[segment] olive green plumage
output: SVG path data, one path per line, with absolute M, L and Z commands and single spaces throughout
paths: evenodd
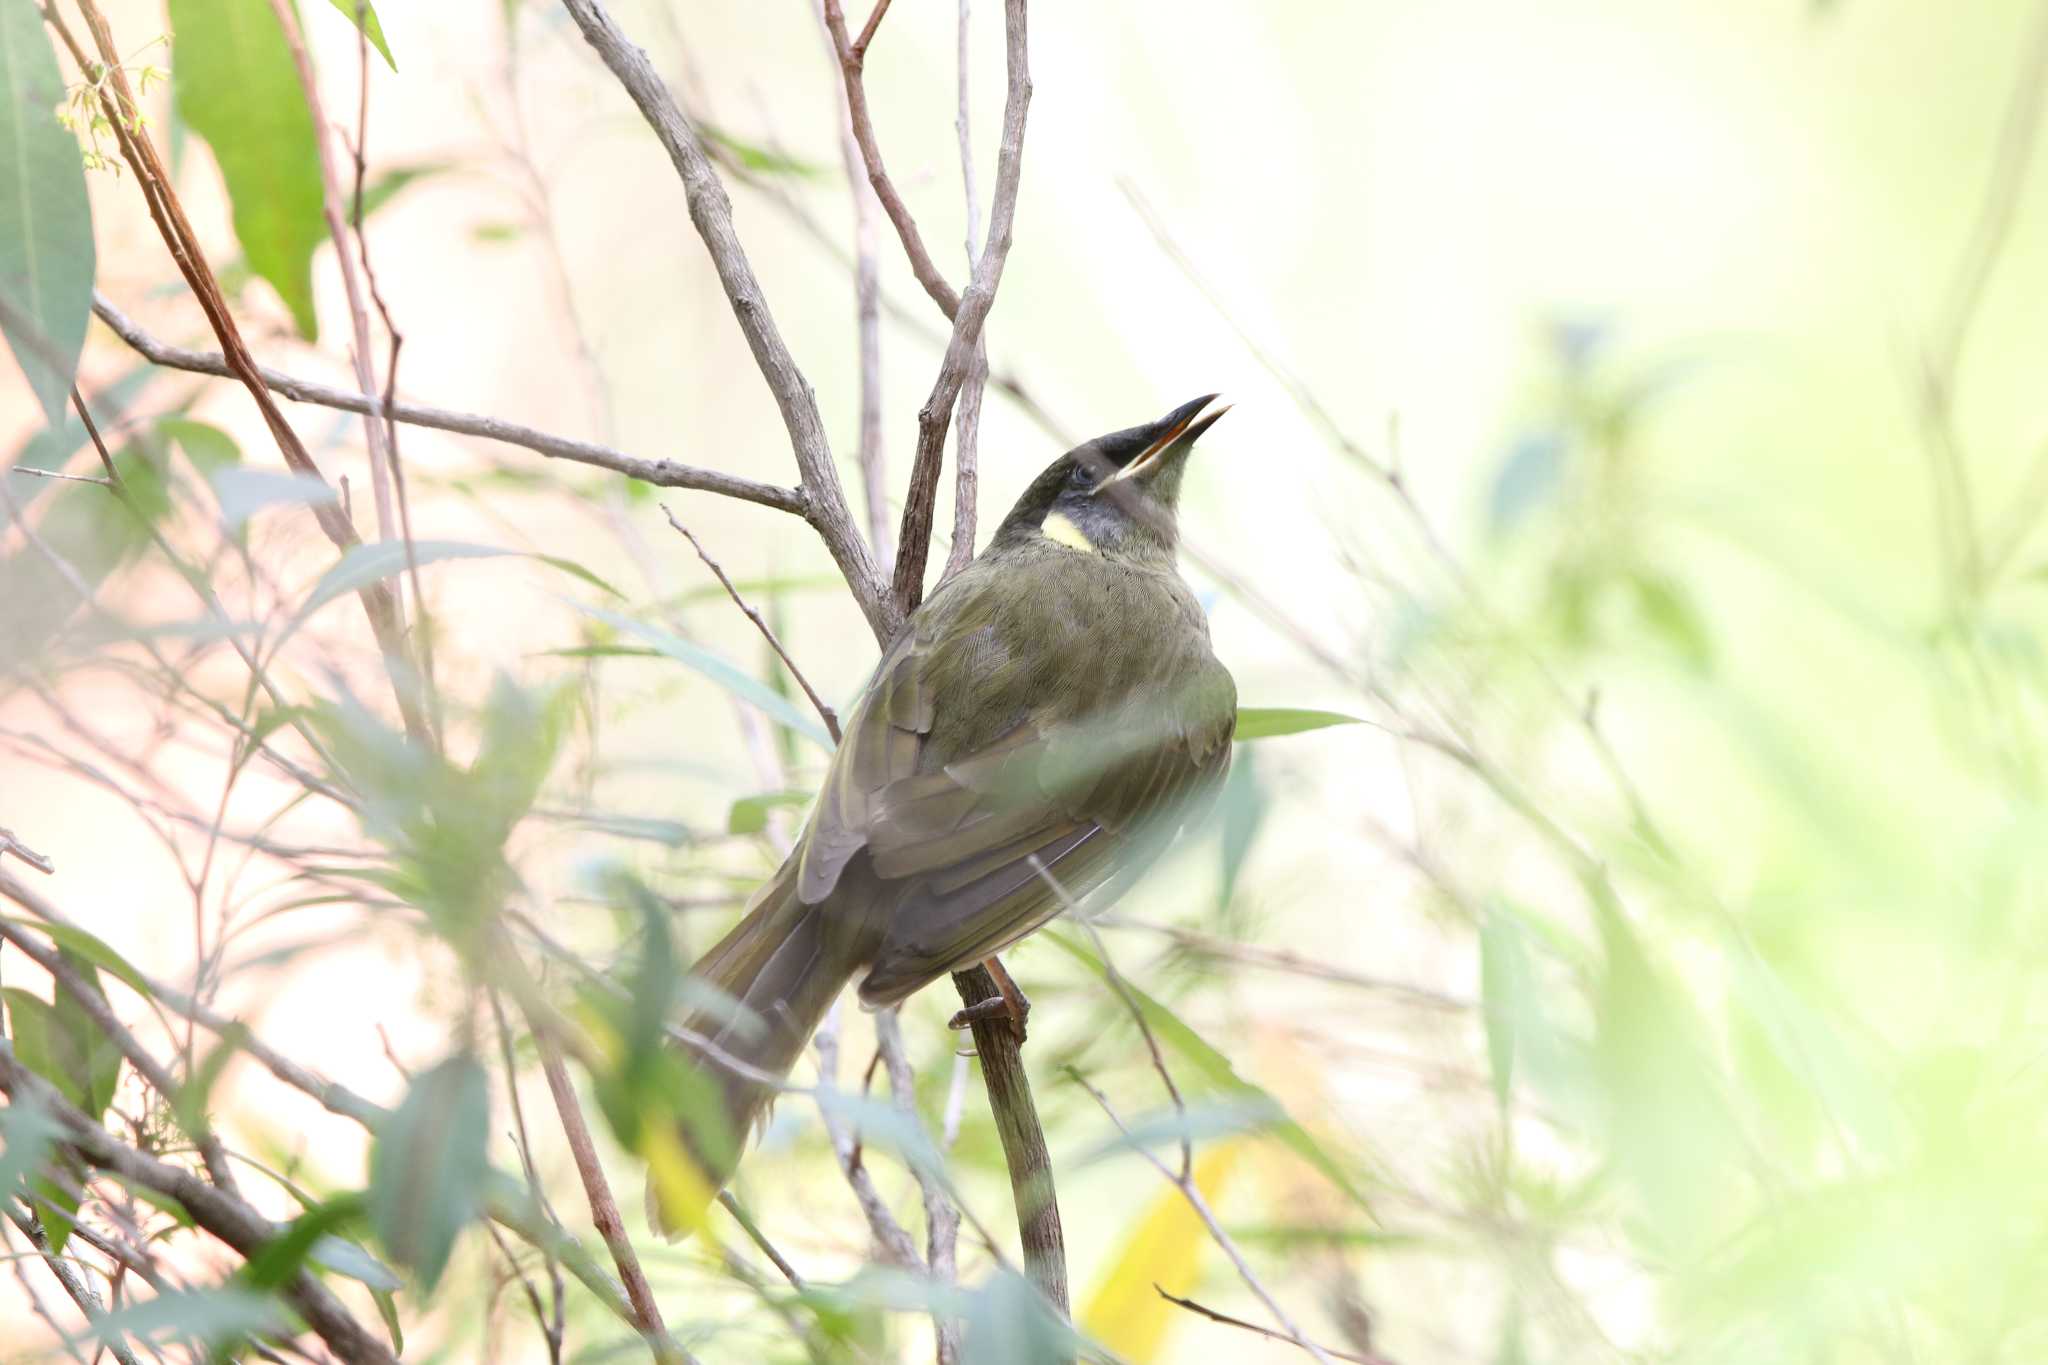
M 982 554 L 913 613 L 850 716 L 802 841 L 738 924 L 692 971 L 746 1007 L 746 1015 L 705 1011 L 684 1025 L 751 1070 L 787 1073 L 844 984 L 857 977 L 864 1005 L 892 1005 L 941 975 L 986 959 L 1045 923 L 1063 907 L 1048 875 L 1072 898 L 1136 873 L 1228 768 L 1236 687 L 1211 651 L 1205 615 L 1174 567 L 1174 512 L 1188 450 L 1220 411 L 1198 422 L 1206 397 L 1147 425 L 1096 439 L 1057 459 L 1025 492 Z M 714 1188 L 730 1175 L 740 1139 L 773 1095 L 772 1087 L 707 1058 L 726 1099 L 724 1117 L 687 1136 Z

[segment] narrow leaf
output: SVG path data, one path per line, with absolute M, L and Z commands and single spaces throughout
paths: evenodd
M 370 1220 L 393 1258 L 416 1274 L 424 1290 L 431 1292 L 446 1267 L 458 1235 L 481 1209 L 485 1186 L 489 1104 L 487 1076 L 474 1058 L 456 1055 L 415 1078 L 402 1105 L 382 1124 L 372 1150 L 369 1201 Z
M 95 272 L 94 239 L 80 147 L 56 119 L 64 100 L 64 84 L 36 5 L 15 1 L 0 7 L 0 327 L 51 425 L 62 425 L 86 329 Z
M 1239 707 L 1234 738 L 1239 742 L 1296 734 L 1334 726 L 1365 724 L 1363 719 L 1340 713 L 1308 709 Z
M 356 24 L 386 61 L 388 67 L 395 73 L 397 69 L 375 10 L 368 0 L 330 0 L 334 8 L 346 16 L 352 24 Z
M 633 619 L 597 608 L 579 607 L 586 614 L 647 643 L 662 654 L 693 669 L 778 722 L 829 751 L 834 745 L 818 720 L 724 658 L 703 647 Z
M 173 95 L 179 116 L 211 147 L 226 184 L 235 231 L 252 271 L 269 282 L 283 299 L 300 334 L 310 341 L 318 336 L 310 267 L 313 254 L 326 237 L 322 190 L 314 128 L 284 35 L 267 0 L 169 0 L 169 17 L 175 37 L 172 66 Z

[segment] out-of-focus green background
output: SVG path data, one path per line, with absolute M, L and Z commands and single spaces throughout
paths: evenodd
M 989 329 L 990 355 L 1075 441 L 1219 389 L 1237 402 L 1191 469 L 1182 522 L 1211 570 L 1190 567 L 1245 705 L 1330 707 L 1370 722 L 1247 746 L 1222 813 L 1121 906 L 1104 934 L 1123 966 L 1343 1158 L 1363 1207 L 1267 1136 L 1217 1138 L 1201 1159 L 1219 1211 L 1310 1334 L 1402 1362 L 2024 1362 L 2048 1358 L 2042 759 L 2048 484 L 2048 154 L 2039 147 L 2048 10 L 2014 1 L 1376 0 L 1372 3 L 1037 5 L 1030 16 L 1034 96 L 1014 247 Z M 381 6 L 399 72 L 372 69 L 372 164 L 435 166 L 372 222 L 377 272 L 405 336 L 400 388 L 425 400 L 787 484 L 795 477 L 782 431 L 653 137 L 557 8 L 449 0 Z M 699 117 L 758 157 L 764 187 L 732 186 L 739 229 L 852 479 L 857 371 L 832 68 L 807 0 L 617 4 L 615 13 Z M 1150 1283 L 1264 1323 L 1263 1311 L 1149 1168 L 1131 1155 L 1084 1161 L 1113 1130 L 1057 1063 L 1077 1064 L 1130 1115 L 1164 1105 L 1126 1016 L 1067 952 L 1034 942 L 1010 964 L 1039 1005 L 1029 1049 L 1055 1152 L 1083 1326 L 1140 1361 L 1286 1360 L 1300 1352 L 1161 1306 Z M 818 542 L 795 519 L 428 433 L 405 433 L 420 535 L 528 545 L 585 562 L 650 606 L 708 581 L 656 505 L 668 505 L 738 579 L 770 581 L 785 639 L 828 698 L 850 698 L 873 662 L 872 642 Z M 624 660 L 613 665 L 582 791 L 597 806 L 716 830 L 761 780 L 763 745 L 708 682 Z M 398 1085 L 370 1025 L 425 1062 L 445 1045 L 445 970 L 381 929 L 244 988 L 248 1006 L 370 1094 Z M 964 277 L 950 3 L 898 0 L 867 63 L 889 167 L 947 273 Z M 9 756 L 0 817 L 57 859 L 80 913 L 174 974 L 185 929 L 149 908 L 169 869 L 139 835 L 110 835 L 103 792 Z M 538 683 L 588 628 L 559 578 L 496 562 L 434 571 L 444 680 L 478 697 L 496 668 Z M 823 1278 L 859 1263 L 864 1234 L 809 1112 L 788 1104 L 742 1180 L 759 1219 Z M 199 335 L 129 182 L 92 175 L 102 289 L 176 340 Z M 884 226 L 881 276 L 906 318 L 884 325 L 886 443 L 898 492 L 937 355 L 930 309 Z M 607 922 L 574 908 L 595 860 L 681 877 L 673 859 L 556 830 L 532 839 L 521 869 L 568 939 L 603 939 Z M 775 1324 L 693 1248 L 659 1258 L 676 1321 L 754 1313 L 703 1358 L 757 1359 Z M 981 433 L 984 532 L 1060 442 L 992 389 Z M 315 259 L 325 353 L 288 341 L 275 297 L 248 286 L 267 360 L 340 380 L 346 315 L 330 254 Z M 985 196 L 1003 95 L 999 6 L 975 5 L 973 119 Z M 1008 1222 L 978 1085 L 969 1085 L 961 1150 L 969 1196 L 994 1225 Z M 935 1115 L 947 1094 L 946 1000 L 920 1000 L 905 1021 Z M 315 3 L 305 18 L 334 102 L 353 110 L 354 31 Z M 696 638 L 751 664 L 760 645 L 725 601 L 701 592 L 675 609 Z M 203 231 L 235 250 L 207 150 L 190 146 L 179 182 Z M 367 487 L 359 425 L 295 409 L 328 467 Z M 305 1158 L 336 1182 L 360 1181 L 359 1138 L 308 1121 Z M 265 531 L 291 582 L 326 566 L 309 525 Z M 199 410 L 263 449 L 244 399 L 220 385 Z M 765 843 L 708 855 L 742 885 L 773 866 Z M 8 436 L 37 428 L 26 385 L 0 376 Z M 133 360 L 99 330 L 85 372 L 105 385 Z M 451 1352 L 477 1349 L 473 1305 L 443 1304 Z M 110 5 L 124 35 L 162 32 L 160 9 Z M 716 907 L 678 930 L 694 949 L 726 922 Z M 907 1360 L 928 1350 L 908 1318 L 892 1340 Z

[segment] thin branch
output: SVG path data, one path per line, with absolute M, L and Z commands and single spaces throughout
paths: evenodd
M 8 472 L 18 475 L 95 485 L 111 489 L 115 486 L 112 480 L 104 477 L 68 474 L 60 471 L 46 470 L 16 465 L 10 468 Z
M 955 450 L 954 524 L 949 552 L 940 576 L 942 583 L 966 567 L 974 557 L 978 508 L 978 437 L 983 395 L 989 376 L 986 335 L 977 339 L 973 362 L 959 398 Z M 971 0 L 959 0 L 957 24 L 957 97 L 956 126 L 965 210 L 965 252 L 970 274 L 978 261 L 981 226 L 971 134 L 970 101 L 970 28 Z
M 12 854 L 45 875 L 54 874 L 54 865 L 48 858 L 23 844 L 16 837 L 11 830 L 0 828 L 0 857 Z
M 688 540 L 702 562 L 711 570 L 736 606 L 746 615 L 783 663 L 819 714 L 833 742 L 840 743 L 842 736 L 837 714 L 818 694 L 758 610 L 746 601 L 718 562 L 711 558 L 691 531 L 678 520 L 664 503 L 662 509 L 671 526 Z
M 89 1323 L 96 1327 L 107 1312 L 103 1301 L 79 1269 L 53 1250 L 40 1220 L 32 1213 L 21 1213 L 10 1204 L 7 1210 L 9 1219 L 33 1245 L 55 1278 Z M 118 1332 L 99 1338 L 121 1365 L 141 1365 L 133 1350 Z
M 807 496 L 805 516 L 823 539 L 878 640 L 892 639 L 905 614 L 891 596 L 870 548 L 852 519 L 813 393 L 778 330 L 732 222 L 731 203 L 696 134 L 643 51 L 624 37 L 600 0 L 562 0 L 582 32 L 655 130 L 682 182 L 692 220 L 709 253 L 740 328 L 781 413 Z
M 934 263 L 914 219 L 887 172 L 872 121 L 863 79 L 866 48 L 888 7 L 887 0 L 880 0 L 858 40 L 849 38 L 845 16 L 839 0 L 824 0 L 824 18 L 837 55 L 853 134 L 876 197 L 895 226 L 915 277 L 949 320 L 957 317 L 963 300 Z
M 619 1210 L 609 1187 L 557 1042 L 543 1022 L 529 1014 L 528 1021 L 539 1051 L 542 1067 L 586 1194 L 595 1226 L 611 1253 L 641 1331 L 658 1361 L 671 1362 L 689 1359 L 669 1337 L 657 1303 L 625 1229 Z
M 1216 1311 L 1190 1299 L 1175 1295 L 1155 1283 L 1153 1287 L 1160 1297 L 1178 1306 L 1196 1313 L 1217 1323 L 1250 1331 L 1268 1339 L 1298 1344 L 1285 1334 L 1246 1320 Z M 1356 1354 L 1332 1347 L 1320 1347 L 1321 1353 L 1333 1359 L 1355 1362 L 1359 1365 L 1393 1365 L 1385 1356 Z
M 145 128 L 109 25 L 93 0 L 77 0 L 104 63 L 107 78 L 98 86 L 102 111 L 108 119 L 165 244 L 206 315 L 232 373 L 250 393 L 292 473 L 326 482 L 317 464 L 269 394 L 166 171 Z M 423 742 L 427 727 L 403 661 L 410 657 L 398 601 L 387 583 L 379 582 L 357 590 L 383 659 L 408 735 Z M 330 542 L 344 554 L 361 542 L 355 530 L 337 503 L 315 503 L 311 510 Z M 82 71 L 95 64 L 47 2 L 42 11 Z
M 277 1227 L 236 1195 L 203 1181 L 189 1171 L 163 1162 L 124 1145 L 18 1061 L 11 1042 L 0 1040 L 0 1086 L 15 1103 L 29 1102 L 40 1107 L 66 1128 L 66 1140 L 86 1161 L 129 1182 L 176 1200 L 197 1224 L 247 1259 L 256 1255 L 277 1237 Z M 283 1291 L 313 1329 L 343 1361 L 396 1365 L 396 1359 L 382 1342 L 364 1328 L 310 1272 L 300 1270 Z
M 1095 914 L 1090 922 L 1097 927 L 1141 931 L 1160 935 L 1180 947 L 1200 955 L 1393 995 L 1406 1003 L 1457 1013 L 1475 1008 L 1471 1001 L 1414 984 L 1360 974 L 1284 950 L 1270 949 L 1172 925 L 1111 914 Z
M 0 919 L 0 940 L 10 943 L 50 974 L 58 988 L 73 998 L 94 1025 L 131 1064 L 147 1084 L 166 1100 L 177 1095 L 181 1087 L 156 1057 L 147 1051 L 113 1012 L 105 997 L 56 949 L 40 942 L 34 931 Z M 239 1193 L 225 1149 L 201 1115 L 187 1126 L 214 1183 L 230 1195 Z M 0 873 L 0 887 L 12 879 Z
M 1063 1319 L 1071 1314 L 1063 1232 L 1049 1151 L 1038 1118 L 1017 1034 L 1007 1017 L 972 1019 L 971 1028 L 997 1130 L 1004 1151 L 1027 1275 Z M 988 970 L 979 966 L 952 976 L 963 1005 L 971 1008 L 1002 996 Z
M 882 427 L 880 327 L 881 300 L 876 219 L 878 200 L 863 171 L 863 164 L 843 86 L 836 82 L 840 153 L 854 212 L 854 274 L 860 389 L 858 467 L 861 476 L 869 539 L 879 564 L 887 566 L 892 558 L 887 472 Z M 837 45 L 822 7 L 817 12 L 828 58 L 838 64 Z
M 1324 1349 L 1304 1335 L 1250 1267 L 1239 1248 L 1221 1224 L 1191 1177 L 1178 1176 L 1152 1153 L 1140 1145 L 1132 1148 L 1173 1184 L 1206 1227 L 1211 1237 L 1231 1261 L 1242 1281 L 1260 1300 L 1284 1332 L 1284 1337 L 1326 1365 L 1332 1365 L 1331 1357 Z M 1074 1080 L 1093 1097 L 1120 1132 L 1128 1136 L 1128 1130 L 1104 1094 L 1077 1072 L 1069 1071 Z
M 609 470 L 653 485 L 706 491 L 808 518 L 809 502 L 803 489 L 766 484 L 717 471 L 631 455 L 607 445 L 560 436 L 501 419 L 413 403 L 395 402 L 390 407 L 391 418 L 410 425 L 474 436 L 527 449 L 541 455 Z M 163 342 L 145 331 L 102 294 L 94 292 L 94 313 L 133 349 L 158 366 L 220 377 L 234 375 L 222 354 L 183 348 Z M 366 415 L 381 410 L 381 403 L 358 393 L 298 378 L 261 365 L 256 372 L 269 388 L 291 400 Z
M 860 1154 L 853 1130 L 842 1112 L 829 1103 L 819 1103 L 819 1112 L 843 1175 L 852 1190 L 878 1247 L 899 1266 L 921 1275 L 929 1269 L 909 1235 L 880 1194 Z M 817 1058 L 821 1089 L 836 1087 L 839 1067 L 840 1010 L 836 1006 L 811 1041 Z
M 956 1252 L 961 1216 L 940 1179 L 921 1163 L 912 1163 L 914 1176 L 919 1187 L 927 1224 L 927 1267 L 938 1284 L 951 1284 L 957 1280 Z M 893 1103 L 921 1137 L 926 1135 L 925 1125 L 918 1110 L 914 1075 L 902 1037 L 900 1008 L 890 1008 L 874 1014 L 879 1057 L 887 1070 Z M 961 1355 L 961 1324 L 948 1313 L 933 1310 L 937 1365 L 956 1365 Z
M 934 386 L 919 414 L 919 434 L 902 520 L 891 592 L 906 615 L 921 601 L 939 476 L 955 403 L 974 364 L 984 322 L 993 304 L 1009 251 L 1022 172 L 1022 150 L 1032 86 L 1029 70 L 1026 0 L 1005 0 L 1007 95 L 988 236 L 961 301 Z
M 739 1224 L 748 1237 L 770 1260 L 793 1288 L 802 1291 L 806 1288 L 806 1281 L 767 1237 L 749 1213 L 729 1191 L 720 1191 L 717 1200 Z

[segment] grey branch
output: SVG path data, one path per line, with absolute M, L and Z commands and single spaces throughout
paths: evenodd
M 891 598 L 870 548 L 852 519 L 812 389 L 780 335 L 733 224 L 730 199 L 692 128 L 643 51 L 626 39 L 599 0 L 562 0 L 586 38 L 627 92 L 660 139 L 682 182 L 692 220 L 709 253 L 734 314 L 782 416 L 807 495 L 804 514 L 823 539 L 877 637 L 892 638 L 905 613 Z
M 805 490 L 762 483 L 669 460 L 635 456 L 601 444 L 564 437 L 499 419 L 406 402 L 395 402 L 391 414 L 399 422 L 516 445 L 542 455 L 606 469 L 654 485 L 692 489 L 740 499 L 801 516 L 808 516 L 809 503 Z M 145 331 L 102 294 L 94 292 L 94 313 L 133 349 L 155 364 L 188 372 L 230 378 L 230 369 L 221 353 L 187 349 L 163 342 Z M 289 399 L 366 415 L 381 411 L 382 401 L 357 392 L 300 379 L 266 366 L 258 370 L 267 387 Z
M 0 1086 L 14 1103 L 32 1102 L 56 1119 L 66 1130 L 66 1139 L 89 1163 L 133 1184 L 176 1200 L 197 1224 L 248 1259 L 275 1240 L 279 1228 L 241 1199 L 204 1181 L 188 1170 L 155 1159 L 121 1143 L 18 1061 L 10 1041 L 0 1041 Z M 300 1270 L 284 1292 L 312 1328 L 343 1361 L 396 1365 L 396 1359 L 385 1345 L 358 1323 L 335 1297 L 308 1272 Z
M 1026 0 L 1006 0 L 1005 13 L 1008 87 L 988 236 L 961 301 L 935 384 L 919 415 L 919 434 L 901 528 L 892 590 L 900 610 L 907 614 L 921 599 L 939 475 L 954 406 L 975 362 L 983 324 L 993 304 L 1009 251 L 1022 170 L 1023 140 L 1032 87 L 1028 61 Z

